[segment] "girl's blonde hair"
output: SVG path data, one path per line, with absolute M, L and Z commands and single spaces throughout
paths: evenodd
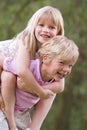
M 41 59 L 42 59 L 42 58 L 44 54 L 48 55 L 51 60 L 55 58 L 57 56 L 62 60 L 66 61 L 66 62 L 68 61 L 73 63 L 71 64 L 75 64 L 78 58 L 79 54 L 79 50 L 76 44 L 71 40 L 64 36 L 55 36 L 55 37 L 46 42 L 47 43 L 42 44 L 41 48 L 38 50 L 39 55 Z
M 61 12 L 56 8 L 50 6 L 46 6 L 42 8 L 35 12 L 34 14 L 29 21 L 27 26 L 26 27 L 17 37 L 20 37 L 21 35 L 21 37 L 25 35 L 26 34 L 29 38 L 29 46 L 31 51 L 32 49 L 31 54 L 31 56 L 35 56 L 36 50 L 37 49 L 36 46 L 36 41 L 34 33 L 36 25 L 37 25 L 40 18 L 45 14 L 52 17 L 54 22 L 58 29 L 58 35 L 64 35 L 64 27 L 63 18 Z

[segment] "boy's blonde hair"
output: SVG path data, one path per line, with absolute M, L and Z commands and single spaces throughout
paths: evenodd
M 71 64 L 75 64 L 78 58 L 79 54 L 79 50 L 76 44 L 71 40 L 64 36 L 55 36 L 55 37 L 46 42 L 47 43 L 42 44 L 41 48 L 38 50 L 39 55 L 41 59 L 42 59 L 42 58 L 44 54 L 48 55 L 51 60 L 55 58 L 57 56 L 62 60 L 66 61 L 67 63 L 67 61 L 73 63 Z
M 24 34 L 28 35 L 29 39 L 28 41 L 29 43 L 30 50 L 33 50 L 31 52 L 31 56 L 35 56 L 36 52 L 36 39 L 34 34 L 35 28 L 38 23 L 39 19 L 45 14 L 49 17 L 53 18 L 53 20 L 58 29 L 58 35 L 64 35 L 64 27 L 63 18 L 61 12 L 56 8 L 50 6 L 46 6 L 36 11 L 34 15 L 33 15 L 29 21 L 27 27 L 17 36 L 19 37 L 24 35 Z

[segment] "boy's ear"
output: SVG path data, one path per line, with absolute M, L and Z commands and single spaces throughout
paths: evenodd
M 45 63 L 46 64 L 50 62 L 50 59 L 48 55 L 46 54 L 43 55 L 43 61 L 42 59 L 43 63 Z

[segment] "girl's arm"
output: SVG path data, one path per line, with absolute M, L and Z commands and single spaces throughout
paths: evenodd
M 58 81 L 54 81 L 53 83 L 43 86 L 45 88 L 49 89 L 53 92 L 55 93 L 59 93 L 64 91 L 65 79 L 62 79 Z
M 35 79 L 32 73 L 29 68 L 30 60 L 30 55 L 29 48 L 24 45 L 22 40 L 19 40 L 20 45 L 19 46 L 17 58 L 17 73 L 19 77 L 25 84 L 25 86 L 19 86 L 19 88 L 25 91 L 30 92 L 36 94 L 41 98 L 47 98 L 51 96 L 52 94 L 53 96 L 53 92 L 47 89 L 44 89 L 41 87 L 40 86 L 36 80 Z
M 53 93 L 59 93 L 64 91 L 65 79 L 61 79 L 60 81 L 56 81 L 47 85 L 44 85 L 43 88 L 51 90 Z M 18 86 L 21 86 L 18 88 L 25 88 L 27 93 L 28 92 L 29 92 L 27 84 L 23 82 L 20 78 L 17 78 L 17 82 Z
M 30 126 L 29 125 L 30 130 L 40 130 L 41 127 L 43 122 L 46 117 L 48 113 L 51 108 L 53 102 L 55 98 L 56 94 L 53 95 L 55 96 L 53 96 L 48 99 L 41 100 L 36 104 L 35 109 L 33 113 L 32 120 Z

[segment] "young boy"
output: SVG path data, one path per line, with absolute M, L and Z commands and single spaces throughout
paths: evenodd
M 53 84 L 54 82 L 58 82 L 62 79 L 64 78 L 71 73 L 72 68 L 76 62 L 78 58 L 79 54 L 78 48 L 76 44 L 71 40 L 63 36 L 56 36 L 50 40 L 42 45 L 38 52 L 38 54 L 39 58 L 35 60 L 31 60 L 30 66 L 29 66 L 35 78 L 42 87 L 45 83 L 48 86 L 44 89 L 50 89 L 48 90 L 52 91 L 52 95 L 61 91 L 61 89 L 56 86 L 49 87 L 49 84 Z M 29 109 L 30 109 L 36 104 L 37 104 L 40 99 L 38 96 L 30 93 L 27 93 L 21 90 L 16 87 L 16 98 L 15 109 L 16 121 L 18 121 L 18 119 L 21 119 L 21 115 L 18 116 L 18 115 L 20 112 L 23 113 Z M 8 71 L 16 75 L 17 75 L 16 62 L 16 58 L 7 58 L 4 60 L 3 69 L 6 71 Z M 10 130 L 16 130 L 18 128 L 23 130 L 29 127 L 29 122 L 21 122 L 23 123 L 27 123 L 23 129 L 23 126 L 20 126 L 20 122 L 22 121 L 20 121 L 15 124 L 17 124 L 17 128 L 16 127 L 15 129 L 16 125 L 14 125 L 14 128 L 10 128 Z M 12 123 L 13 124 L 14 124 L 11 119 L 12 117 L 6 113 L 7 119 L 9 124 L 10 127 Z M 1 80 L 2 84 L 2 87 L 1 85 L 3 99 L 4 99 L 3 90 L 5 91 L 5 89 L 3 89 L 3 80 Z M 24 115 L 24 120 L 26 120 L 26 117 Z M 31 118 L 27 119 L 27 120 L 31 120 L 29 119 Z M 7 117 L 9 116 L 10 118 Z

